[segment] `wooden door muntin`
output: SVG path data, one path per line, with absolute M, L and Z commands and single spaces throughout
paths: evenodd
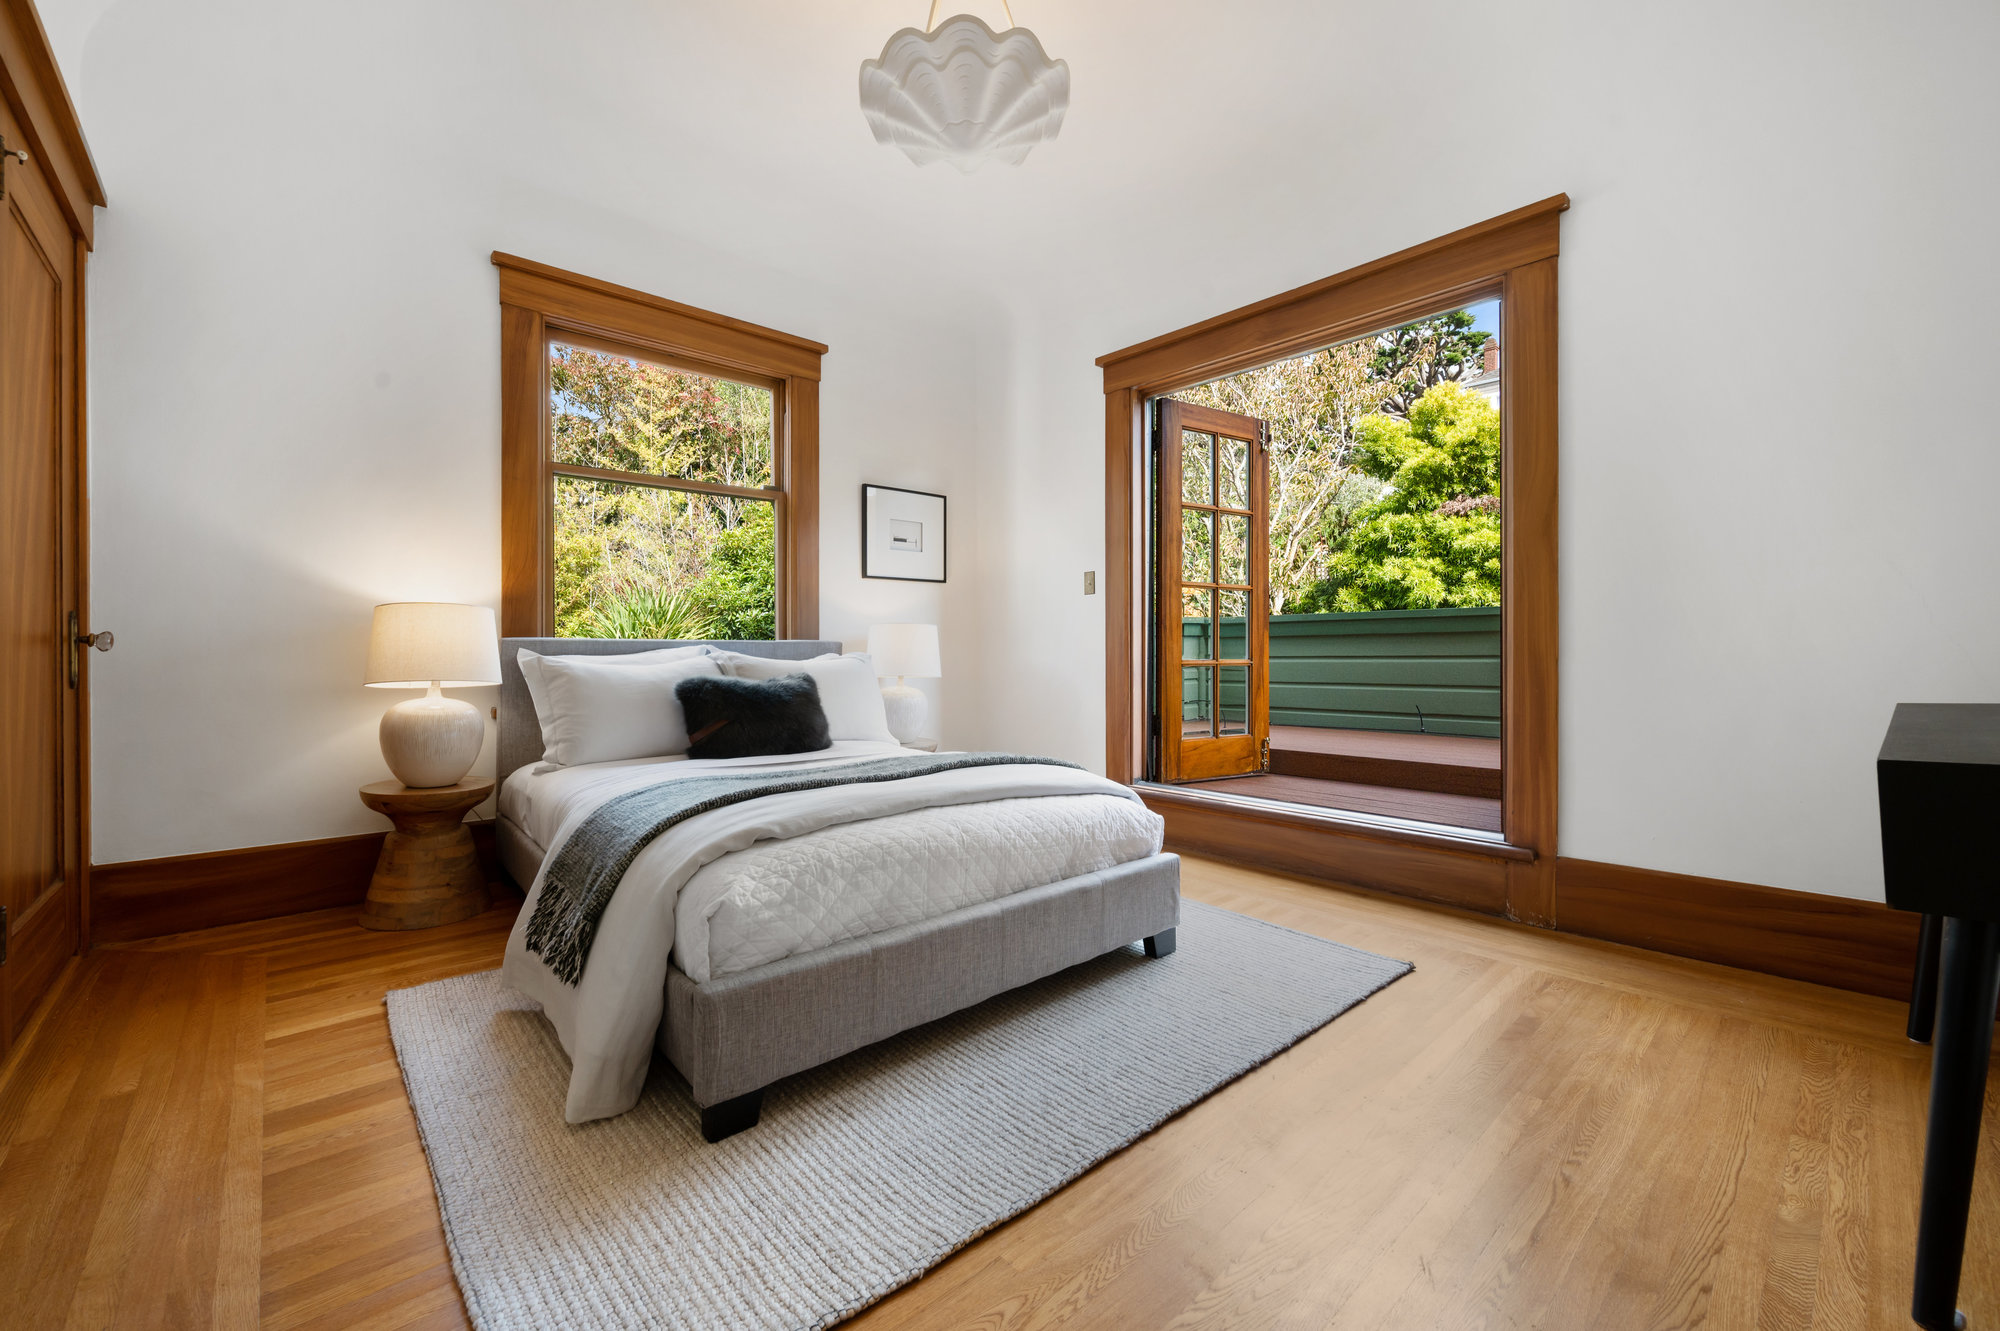
M 1269 727 L 1268 521 L 1267 426 L 1256 418 L 1165 398 L 1158 400 L 1159 477 L 1156 567 L 1158 571 L 1157 630 L 1159 752 L 1162 781 L 1186 782 L 1259 772 L 1267 766 Z M 1238 602 L 1243 608 L 1242 654 L 1228 653 L 1225 609 Z M 1185 464 L 1190 456 L 1202 456 L 1196 437 L 1208 440 L 1206 490 Z M 1241 445 L 1242 467 L 1224 487 L 1225 444 Z M 1209 626 L 1190 657 L 1187 624 L 1203 618 Z M 1225 559 L 1225 530 L 1244 533 L 1233 559 Z M 1231 701 L 1230 679 L 1242 680 L 1241 709 Z M 1205 604 L 1206 613 L 1190 621 L 1184 610 Z M 1188 716 L 1190 706 L 1206 715 Z

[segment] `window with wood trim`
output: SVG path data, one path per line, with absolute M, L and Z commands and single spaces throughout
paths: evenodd
M 817 392 L 823 344 L 497 253 L 502 311 L 503 633 L 512 636 L 695 638 L 813 637 L 817 635 Z

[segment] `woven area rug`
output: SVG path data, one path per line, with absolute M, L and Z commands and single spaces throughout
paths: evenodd
M 779 1083 L 768 1091 L 760 1125 L 714 1146 L 704 1143 L 686 1086 L 658 1059 L 640 1106 L 618 1118 L 572 1127 L 561 1119 L 569 1062 L 536 1008 L 500 986 L 497 971 L 462 976 L 387 995 L 390 1025 L 432 1170 L 457 1277 L 473 1322 L 483 1331 L 535 1328 L 815 1328 L 829 1326 L 873 1303 L 1183 1109 L 1278 1053 L 1410 970 L 1410 966 L 1189 900 L 1174 955 L 1147 960 L 1134 945 Z

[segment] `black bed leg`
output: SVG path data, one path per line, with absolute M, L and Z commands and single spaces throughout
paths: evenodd
M 759 1122 L 764 1091 L 759 1089 L 701 1109 L 701 1126 L 704 1139 L 711 1144 L 755 1126 Z
M 1143 941 L 1145 955 L 1154 958 L 1168 956 L 1176 950 L 1176 929 L 1169 928 L 1147 937 Z

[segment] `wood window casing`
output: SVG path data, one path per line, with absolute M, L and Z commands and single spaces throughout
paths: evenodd
M 553 478 L 562 475 L 764 500 L 778 507 L 776 636 L 808 639 L 818 635 L 818 442 L 820 362 L 828 348 L 820 343 L 495 251 L 502 316 L 502 577 L 501 632 L 507 636 L 553 636 Z M 674 477 L 649 478 L 554 462 L 550 445 L 548 347 L 561 340 L 699 374 L 770 389 L 773 409 L 773 489 L 752 489 Z
M 1483 299 L 1501 299 L 1503 834 L 1499 843 L 1403 830 L 1322 810 L 1248 809 L 1245 802 L 1191 790 L 1141 789 L 1180 844 L 1283 868 L 1435 899 L 1546 926 L 1553 922 L 1557 800 L 1557 264 L 1560 216 L 1570 201 L 1558 195 L 1404 251 L 1099 358 L 1106 404 L 1106 768 L 1112 779 L 1134 783 L 1146 774 L 1147 490 L 1146 405 L 1153 398 Z

